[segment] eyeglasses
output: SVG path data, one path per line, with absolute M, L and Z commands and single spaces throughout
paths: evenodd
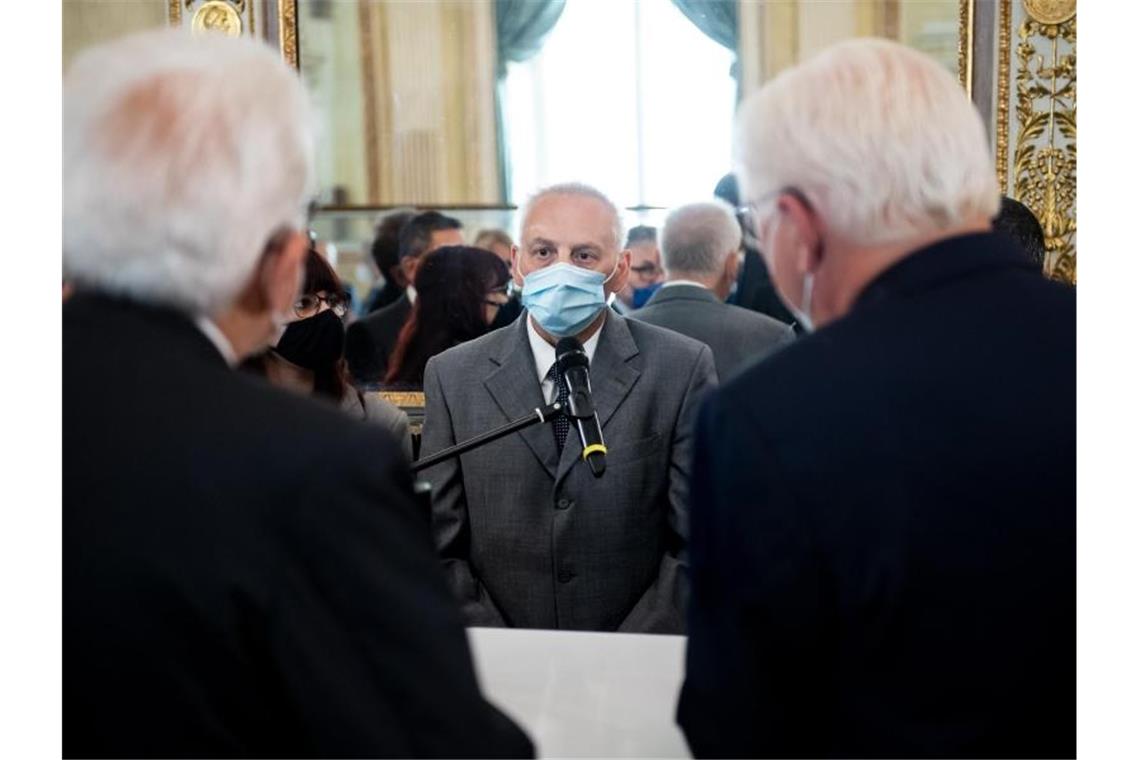
M 782 195 L 789 195 L 796 199 L 810 211 L 814 211 L 814 206 L 804 193 L 796 187 L 786 186 L 764 194 L 756 200 L 748 201 L 743 205 L 735 209 L 742 223 L 743 231 L 743 243 L 747 246 L 759 249 L 760 243 L 756 226 L 759 220 L 767 215 L 766 206 Z
M 660 270 L 653 262 L 648 262 L 640 265 L 631 267 L 631 271 L 644 276 L 649 276 L 657 274 Z
M 322 302 L 339 317 L 344 317 L 347 312 L 347 305 L 344 299 L 336 294 L 324 296 L 316 294 L 307 294 L 302 296 L 293 304 L 293 311 L 297 317 L 303 319 L 314 316 L 320 312 Z

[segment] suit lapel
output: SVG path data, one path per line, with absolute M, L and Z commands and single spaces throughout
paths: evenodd
M 617 409 L 628 395 L 640 377 L 640 371 L 627 362 L 639 353 L 625 319 L 613 313 L 607 315 L 590 368 L 590 381 L 593 400 L 604 438 L 607 432 L 606 425 Z M 556 482 L 561 481 L 581 457 L 582 447 L 576 428 L 572 425 L 558 463 Z
M 499 354 L 491 356 L 492 370 L 484 380 L 484 385 L 505 417 L 504 422 L 516 420 L 545 405 L 537 378 L 537 372 L 528 339 L 524 313 L 511 327 L 506 329 Z M 551 477 L 555 477 L 559 459 L 554 434 L 547 422 L 526 428 L 518 433 Z

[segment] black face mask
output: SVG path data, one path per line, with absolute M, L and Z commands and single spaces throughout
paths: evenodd
M 341 319 L 330 309 L 315 316 L 294 322 L 288 325 L 274 350 L 287 361 L 303 368 L 313 371 L 329 368 L 343 355 L 345 340 L 345 326 Z

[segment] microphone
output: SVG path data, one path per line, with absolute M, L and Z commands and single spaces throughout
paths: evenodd
M 607 452 L 596 411 L 593 405 L 588 370 L 589 360 L 580 342 L 574 336 L 560 339 L 556 347 L 556 360 L 568 392 L 568 408 L 565 412 L 576 424 L 582 446 L 582 456 L 589 466 L 591 472 L 595 478 L 601 477 L 605 470 L 605 456 Z

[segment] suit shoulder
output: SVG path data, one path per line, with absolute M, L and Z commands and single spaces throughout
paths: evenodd
M 657 351 L 668 352 L 670 357 L 688 356 L 694 359 L 704 351 L 709 352 L 708 347 L 703 343 L 672 330 L 649 322 L 634 318 L 624 318 L 634 340 L 641 351 Z
M 790 325 L 766 314 L 732 304 L 724 304 L 725 312 L 729 318 L 744 324 L 755 327 L 777 332 L 784 332 L 792 329 Z
M 517 326 L 513 324 L 502 327 L 476 338 L 452 347 L 432 357 L 428 363 L 443 373 L 458 367 L 468 367 L 491 356 L 497 355 L 503 350 L 504 344 L 515 339 L 514 332 Z

